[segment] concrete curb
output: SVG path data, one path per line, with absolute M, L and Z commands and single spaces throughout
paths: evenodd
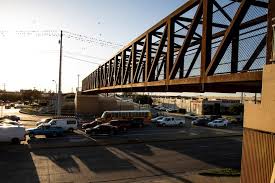
M 113 141 L 103 142 L 92 142 L 90 141 L 85 143 L 79 142 L 78 142 L 74 144 L 71 142 L 67 144 L 56 144 L 52 145 L 48 144 L 23 144 L 26 146 L 31 150 L 34 149 L 45 149 L 64 148 L 83 147 L 103 146 L 119 145 L 134 144 L 150 143 L 167 142 L 179 141 L 181 140 L 186 141 L 204 139 L 224 138 L 231 137 L 239 137 L 244 136 L 241 134 L 227 134 L 229 135 L 224 135 L 208 136 L 190 137 L 170 139 L 152 139 L 148 140 L 132 139 L 119 141 L 111 142 Z

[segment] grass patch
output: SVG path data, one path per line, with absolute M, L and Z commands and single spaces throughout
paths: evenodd
M 223 168 L 225 169 L 212 169 L 200 172 L 199 174 L 205 176 L 240 176 L 240 170 L 228 168 Z

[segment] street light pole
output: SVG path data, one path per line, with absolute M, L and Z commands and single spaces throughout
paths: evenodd
M 77 92 L 79 92 L 79 80 L 80 74 L 76 75 L 78 76 L 78 81 Z
M 57 91 L 57 82 L 54 80 L 51 81 L 55 82 L 56 87 L 55 92 L 55 114 L 57 114 L 57 102 L 58 98 Z
M 61 102 L 62 98 L 61 83 L 61 79 L 62 63 L 62 39 L 63 33 L 61 29 L 60 47 L 60 55 L 59 70 L 59 78 L 58 93 L 58 104 L 57 115 L 61 115 L 61 111 L 62 101 Z

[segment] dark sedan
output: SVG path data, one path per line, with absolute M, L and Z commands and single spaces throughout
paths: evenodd
M 87 128 L 85 131 L 86 134 L 96 135 L 99 134 L 105 134 L 110 135 L 117 134 L 118 130 L 118 128 L 114 126 L 107 124 L 100 124 L 102 125 L 98 125 L 93 128 Z
M 102 124 L 102 122 L 98 121 L 93 121 L 91 122 L 82 124 L 82 129 L 92 128 L 98 125 Z
M 20 119 L 21 118 L 15 115 L 11 115 L 9 116 L 4 116 L 5 119 L 8 119 L 14 121 L 19 121 Z

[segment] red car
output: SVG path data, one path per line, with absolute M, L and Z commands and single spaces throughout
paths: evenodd
M 131 126 L 131 121 L 123 120 L 112 120 L 107 124 L 109 124 L 118 128 L 119 131 L 124 131 L 124 132 L 128 130 Z

